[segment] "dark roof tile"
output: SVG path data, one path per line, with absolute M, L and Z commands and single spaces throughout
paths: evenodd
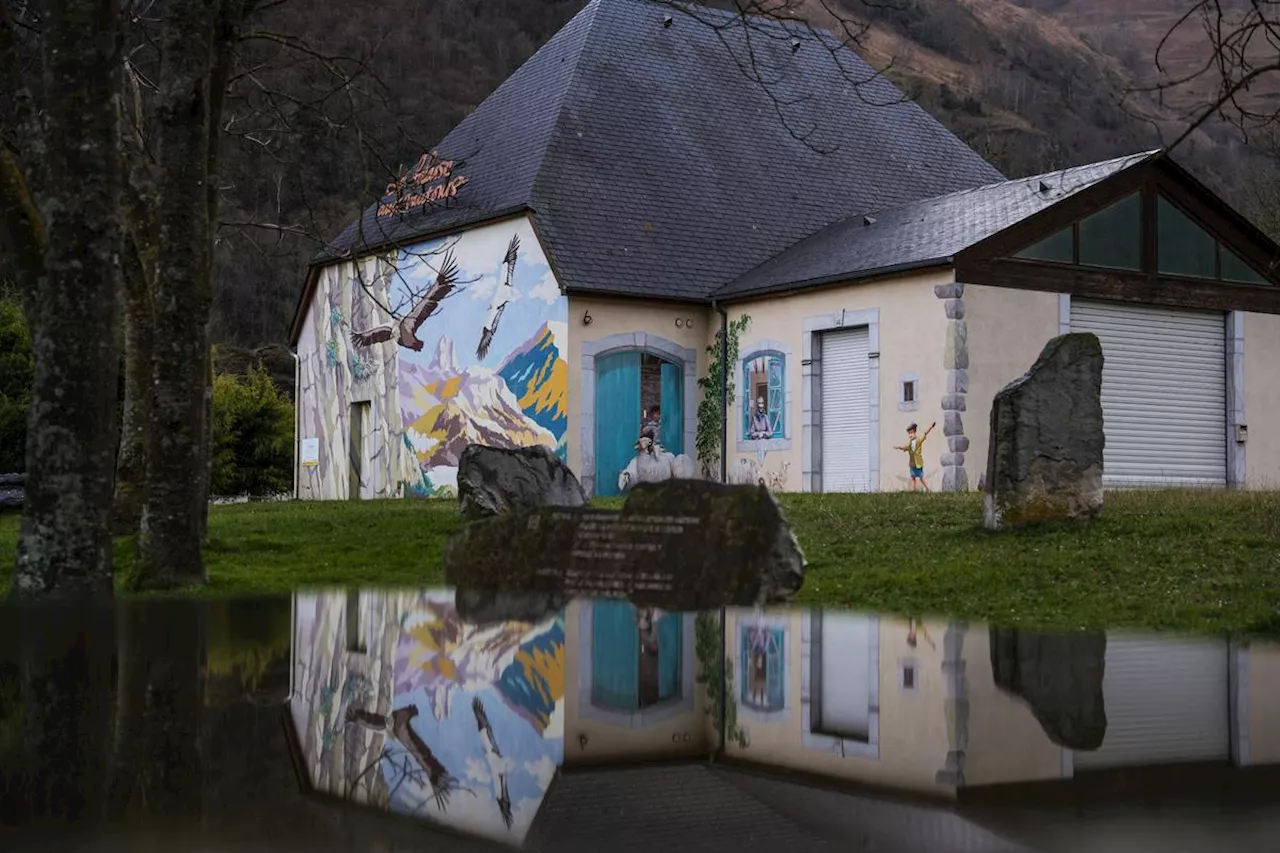
M 378 221 L 375 205 L 341 234 L 317 261 L 459 228 L 526 206 L 533 210 L 546 251 L 567 288 L 658 298 L 702 299 L 801 239 L 843 217 L 998 180 L 1003 176 L 832 37 L 817 41 L 802 25 L 755 21 L 746 26 L 731 13 L 695 8 L 692 16 L 652 0 L 594 0 L 436 146 L 441 156 L 466 160 L 459 172 L 471 179 L 452 204 Z M 773 67 L 764 86 L 740 67 L 748 37 L 755 48 L 756 68 Z M 798 33 L 803 45 L 793 53 L 783 35 Z M 666 14 L 675 15 L 672 27 L 661 26 Z M 808 145 L 792 133 L 811 133 Z

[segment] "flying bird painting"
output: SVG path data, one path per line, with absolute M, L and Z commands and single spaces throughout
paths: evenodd
M 450 794 L 457 786 L 457 780 L 438 759 L 422 738 L 411 726 L 411 720 L 419 715 L 417 705 L 392 710 L 390 717 L 354 708 L 348 708 L 344 717 L 345 723 L 385 733 L 411 756 L 419 767 L 416 771 L 406 766 L 402 768 L 406 777 L 420 782 L 423 773 L 432 792 L 432 798 L 442 811 L 447 809 Z
M 507 765 L 501 754 L 494 731 L 481 698 L 477 696 L 473 701 L 472 707 L 482 741 L 485 758 L 489 766 L 491 782 L 493 786 L 496 801 L 505 826 L 510 830 L 514 819 L 507 775 Z
M 351 336 L 354 345 L 365 347 L 390 340 L 394 337 L 399 345 L 415 351 L 422 351 L 424 344 L 417 336 L 417 332 L 424 322 L 436 312 L 442 302 L 456 287 L 458 268 L 453 252 L 449 250 L 444 253 L 435 281 L 416 302 L 411 310 L 395 324 L 385 324 L 362 331 L 353 330 Z
M 514 294 L 512 281 L 519 248 L 519 236 L 513 235 L 503 260 L 506 267 L 505 281 L 497 287 L 486 317 L 477 351 L 477 358 L 482 360 L 486 357 L 495 334 L 502 314 Z

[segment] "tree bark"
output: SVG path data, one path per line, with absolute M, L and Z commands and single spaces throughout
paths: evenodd
M 114 820 L 143 820 L 150 825 L 178 824 L 187 827 L 200 822 L 203 803 L 201 731 L 207 661 L 207 603 L 200 601 L 146 599 L 121 602 L 119 606 L 117 712 L 109 791 L 110 816 Z
M 146 495 L 140 526 L 137 583 L 141 588 L 163 588 L 206 581 L 200 545 L 206 501 L 203 492 L 205 397 L 211 293 L 211 259 L 214 222 L 209 219 L 210 141 L 216 120 L 211 113 L 210 80 L 220 0 L 171 0 L 162 7 L 160 87 L 154 133 L 158 175 L 158 232 L 154 303 L 153 396 L 148 428 Z
M 119 454 L 117 460 L 113 515 L 113 527 L 115 535 L 131 535 L 138 531 L 145 491 L 147 427 L 151 405 L 152 323 L 151 283 L 135 241 L 129 241 L 124 258 L 124 311 L 125 385 Z
M 41 269 L 23 271 L 37 307 L 30 317 L 35 363 L 27 448 L 27 486 L 12 594 L 18 597 L 110 594 L 112 587 L 112 542 L 110 518 L 115 462 L 121 234 L 121 168 L 117 112 L 121 73 L 121 15 L 116 0 L 50 0 L 45 10 L 41 47 L 43 71 L 42 178 L 36 204 L 45 239 Z

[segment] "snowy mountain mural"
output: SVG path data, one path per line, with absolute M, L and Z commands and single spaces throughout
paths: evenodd
M 367 328 L 352 329 L 352 342 L 358 347 L 394 339 L 398 345 L 398 402 L 406 449 L 412 453 L 423 478 L 415 491 L 431 496 L 456 487 L 457 464 L 466 445 L 474 442 L 500 447 L 543 445 L 564 456 L 567 425 L 567 363 L 562 353 L 567 343 L 567 305 L 526 217 L 419 244 L 399 252 L 388 290 L 389 316 L 371 318 Z
M 566 360 L 561 356 L 560 345 L 567 344 L 567 324 L 548 321 L 527 342 L 508 356 L 497 371 L 518 399 L 522 410 L 537 423 L 555 435 L 562 436 L 567 424 L 567 398 L 568 368 Z

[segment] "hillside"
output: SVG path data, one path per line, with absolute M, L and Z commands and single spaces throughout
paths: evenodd
M 226 155 L 224 220 L 258 224 L 228 229 L 220 242 L 214 332 L 217 340 L 252 346 L 284 340 L 309 257 L 374 195 L 398 163 L 411 162 L 448 131 L 579 9 L 585 0 L 387 0 L 354 17 L 340 5 L 298 0 L 273 7 L 262 28 L 291 33 L 319 52 L 364 63 L 368 68 L 353 99 L 333 98 L 333 76 L 315 63 L 289 62 L 257 75 L 257 81 L 287 92 L 296 103 L 327 96 L 325 115 L 294 109 L 286 132 L 233 141 Z M 871 26 L 861 40 L 863 56 L 1006 174 L 1014 177 L 1156 147 L 1162 141 L 1156 127 L 1134 116 L 1135 109 L 1159 117 L 1166 141 L 1176 135 L 1178 112 L 1210 92 L 1203 81 L 1157 98 L 1146 95 L 1121 104 L 1126 89 L 1153 78 L 1155 46 L 1191 0 L 883 0 L 789 0 L 792 16 L 838 28 L 831 11 Z M 1273 161 L 1244 146 L 1219 121 L 1196 133 L 1178 153 L 1179 159 L 1241 209 L 1268 227 L 1269 187 L 1278 186 Z M 1207 58 L 1207 43 L 1195 27 L 1185 27 L 1163 55 L 1175 73 Z M 1249 93 L 1259 103 L 1272 103 L 1280 91 L 1280 74 Z

